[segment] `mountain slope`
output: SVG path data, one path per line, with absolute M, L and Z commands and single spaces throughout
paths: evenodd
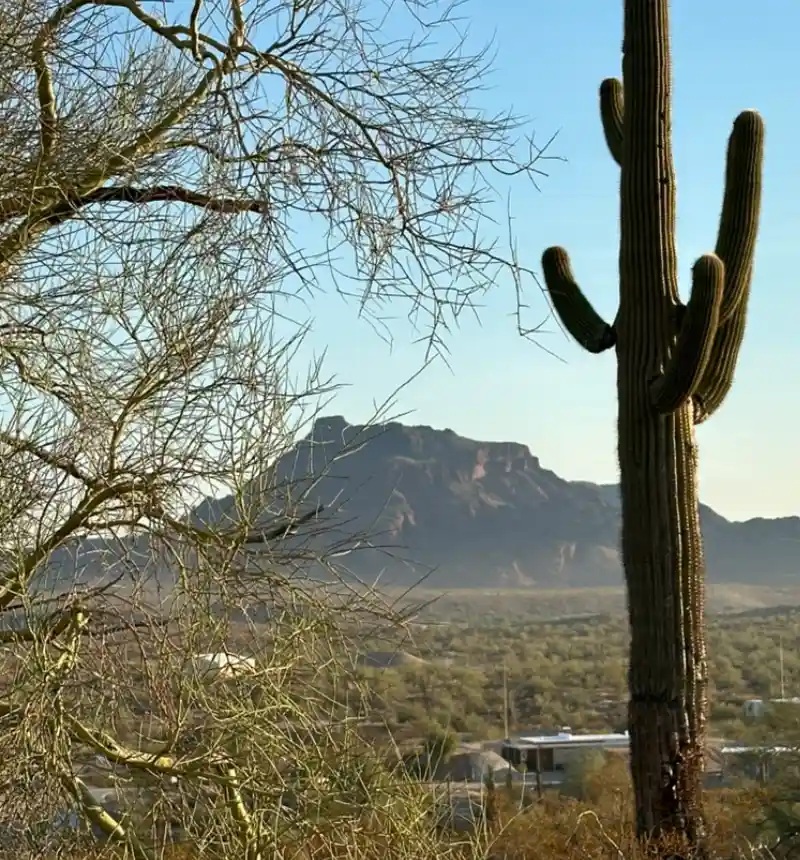
M 360 549 L 347 557 L 347 567 L 363 578 L 411 585 L 434 568 L 426 584 L 432 587 L 583 587 L 620 584 L 622 580 L 618 550 L 619 502 L 617 487 L 563 479 L 545 468 L 524 444 L 509 442 L 485 442 L 467 439 L 450 431 L 394 423 L 368 428 L 348 424 L 341 415 L 318 419 L 308 437 L 276 465 L 276 477 L 308 491 L 307 504 L 320 503 L 333 512 L 328 525 L 337 535 L 368 534 L 380 549 Z M 800 569 L 800 518 L 755 519 L 742 523 L 730 522 L 705 506 L 701 507 L 710 581 L 780 585 L 793 584 Z M 200 521 L 233 515 L 232 499 L 209 500 L 194 512 Z M 260 495 L 251 487 L 253 501 Z

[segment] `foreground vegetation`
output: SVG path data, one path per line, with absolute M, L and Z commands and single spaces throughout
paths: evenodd
M 414 339 L 424 330 L 430 355 L 441 351 L 440 333 L 506 272 L 513 276 L 515 306 L 535 274 L 517 255 L 513 236 L 505 256 L 492 233 L 493 206 L 503 205 L 515 177 L 530 189 L 543 153 L 526 122 L 504 109 L 489 115 L 473 100 L 491 63 L 485 50 L 468 50 L 452 4 L 265 0 L 153 4 L 124 0 L 0 0 L 0 560 L 0 840 L 16 858 L 55 851 L 50 835 L 89 827 L 139 860 L 156 860 L 162 829 L 179 830 L 204 853 L 254 860 L 273 856 L 326 830 L 313 807 L 314 786 L 327 779 L 347 808 L 351 732 L 339 729 L 343 617 L 355 613 L 293 584 L 311 569 L 336 577 L 350 549 L 364 541 L 331 526 L 337 501 L 317 499 L 318 469 L 275 472 L 337 387 L 321 366 L 315 302 L 325 291 L 352 302 L 354 326 L 367 317 L 385 335 L 386 301 L 411 315 Z M 233 640 L 254 659 L 248 683 L 216 683 L 188 670 L 196 656 L 222 654 Z M 422 826 L 383 812 L 379 832 L 405 827 L 424 846 Z M 270 625 L 236 624 L 243 603 L 261 603 Z M 339 821 L 335 844 L 358 845 Z M 278 814 L 288 796 L 301 812 Z M 391 417 L 379 406 L 372 421 Z
M 527 860 L 553 858 L 568 860 L 639 858 L 671 855 L 671 845 L 642 845 L 633 838 L 631 785 L 625 763 L 620 758 L 610 758 L 600 767 L 586 773 L 570 794 L 547 792 L 541 800 L 501 786 L 485 789 L 480 802 L 485 814 L 475 814 L 475 827 L 462 833 L 436 824 L 443 816 L 432 815 L 431 794 L 376 767 L 363 768 L 359 779 L 350 783 L 350 792 L 357 786 L 362 793 L 361 805 L 343 800 L 346 792 L 343 782 L 305 807 L 304 822 L 277 819 L 269 856 L 279 860 L 436 860 Z M 767 818 L 773 799 L 766 788 L 745 784 L 736 788 L 706 792 L 712 856 L 727 858 L 783 857 Z M 226 848 L 182 844 L 167 846 L 160 854 L 166 858 L 206 858 L 226 860 L 234 856 Z M 111 846 L 101 847 L 82 840 L 64 844 L 59 856 L 81 858 L 124 856 Z

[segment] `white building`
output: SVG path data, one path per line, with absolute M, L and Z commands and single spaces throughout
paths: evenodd
M 226 651 L 222 652 L 199 654 L 192 657 L 186 668 L 186 673 L 210 681 L 220 678 L 225 679 L 256 673 L 256 661 L 252 658 L 230 653 Z
M 539 773 L 543 783 L 553 785 L 560 783 L 568 766 L 586 750 L 611 751 L 615 750 L 628 751 L 630 740 L 627 732 L 619 733 L 573 734 L 567 731 L 549 735 L 522 736 L 514 740 L 504 742 L 501 755 L 514 766 L 525 765 L 529 773 Z

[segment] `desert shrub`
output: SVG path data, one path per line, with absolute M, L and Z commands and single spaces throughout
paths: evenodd
M 609 757 L 601 750 L 586 749 L 577 753 L 574 758 L 567 766 L 565 777 L 560 788 L 563 795 L 580 800 L 593 800 L 596 796 L 598 785 L 598 777 L 603 774 L 609 763 Z

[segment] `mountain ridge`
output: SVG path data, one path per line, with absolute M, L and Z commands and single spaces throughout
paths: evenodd
M 617 485 L 567 480 L 545 467 L 524 443 L 473 440 L 451 431 L 394 422 L 378 425 L 352 425 L 341 415 L 319 418 L 308 433 L 264 475 L 250 482 L 238 497 L 249 505 L 248 524 L 258 530 L 257 510 L 270 528 L 299 502 L 300 514 L 322 505 L 324 513 L 267 552 L 267 565 L 296 567 L 291 559 L 336 550 L 338 573 L 371 583 L 408 588 L 421 582 L 433 589 L 469 588 L 580 589 L 623 585 L 619 554 L 620 502 Z M 710 584 L 782 587 L 797 585 L 800 566 L 800 516 L 730 521 L 706 505 L 700 505 Z M 171 554 L 143 534 L 113 542 L 90 536 L 59 547 L 37 573 L 35 589 L 48 592 L 119 580 L 119 589 L 132 589 L 143 583 L 166 599 L 179 575 L 169 560 Z M 206 499 L 189 514 L 192 523 L 230 527 L 241 517 L 231 496 Z M 299 565 L 311 576 L 326 575 L 321 565 Z
M 380 576 L 385 583 L 410 585 L 427 574 L 429 587 L 590 587 L 622 584 L 618 546 L 620 502 L 617 485 L 566 480 L 543 466 L 525 443 L 472 440 L 449 430 L 392 422 L 372 426 L 350 424 L 341 414 L 318 418 L 307 436 L 277 463 L 271 478 L 305 492 L 307 505 L 319 504 L 336 511 L 325 523 L 331 532 L 370 535 L 381 547 L 363 548 L 347 557 L 347 566 L 354 574 L 371 580 Z M 730 521 L 706 505 L 700 505 L 710 582 L 791 585 L 800 567 L 800 517 L 754 518 L 742 522 Z M 204 520 L 230 515 L 232 499 L 209 500 L 195 513 Z

